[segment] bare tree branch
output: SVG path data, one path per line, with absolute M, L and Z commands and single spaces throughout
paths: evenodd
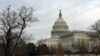
M 4 50 L 3 48 L 5 55 L 6 56 L 12 56 L 14 53 L 15 49 L 18 45 L 21 40 L 22 42 L 22 34 L 27 25 L 27 23 L 32 21 L 33 19 L 35 21 L 37 19 L 33 18 L 33 8 L 27 8 L 24 6 L 21 7 L 19 12 L 15 11 L 12 11 L 10 7 L 10 5 L 8 8 L 1 13 L 0 18 L 1 21 L 0 30 L 2 30 L 2 33 L 4 33 L 4 36 L 2 37 L 0 37 L 0 39 L 4 44 Z M 13 36 L 16 35 L 18 36 Z M 15 34 L 16 33 L 18 34 Z

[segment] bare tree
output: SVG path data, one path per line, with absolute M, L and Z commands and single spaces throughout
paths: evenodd
M 33 10 L 30 6 L 30 8 L 25 8 L 27 7 L 23 6 L 19 9 L 19 11 L 14 10 L 16 11 L 12 11 L 10 5 L 6 10 L 2 10 L 4 11 L 0 13 L 0 22 L 1 20 L 0 25 L 0 30 L 2 34 L 0 37 L 0 41 L 2 44 L 3 49 L 4 53 L 5 56 L 12 56 L 14 52 L 14 51 L 18 44 L 21 39 L 22 35 L 23 32 L 27 25 L 27 23 L 32 21 L 33 22 L 37 20 L 38 19 L 33 18 Z M 18 34 L 15 34 L 16 33 Z
M 99 33 L 100 33 L 100 20 L 99 20 L 92 25 L 91 26 L 91 30 L 93 30 Z
M 62 43 L 58 44 L 58 48 L 56 50 L 56 56 L 64 56 L 64 50 L 61 44 Z
M 99 20 L 96 22 L 92 25 L 91 24 L 91 29 L 97 32 L 98 37 L 99 41 L 99 45 L 100 45 L 100 20 Z M 96 53 L 95 53 L 96 55 L 98 54 Z M 100 49 L 100 46 L 97 47 L 99 47 Z M 99 49 L 98 50 L 99 52 Z

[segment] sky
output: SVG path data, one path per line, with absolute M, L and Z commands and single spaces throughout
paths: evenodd
M 33 16 L 37 18 L 38 18 L 39 21 L 37 22 L 33 22 L 30 24 L 28 26 L 25 30 L 27 35 L 31 36 L 32 38 L 31 42 L 36 42 L 38 40 L 46 38 L 50 38 L 52 27 L 54 23 L 57 19 L 58 17 L 59 11 L 61 8 L 62 14 L 63 19 L 66 21 L 66 22 L 69 27 L 69 30 L 79 30 L 86 31 L 90 30 L 89 27 L 99 19 L 100 19 L 100 0 L 0 0 L 0 11 L 1 11 L 6 8 L 7 8 L 8 5 L 11 5 L 12 9 L 17 9 L 24 5 L 27 7 L 32 7 L 36 10 L 33 12 L 34 14 Z

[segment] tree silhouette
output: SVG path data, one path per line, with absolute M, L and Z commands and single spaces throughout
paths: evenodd
M 3 10 L 0 14 L 0 33 L 2 33 L 1 37 L 0 35 L 0 40 L 3 45 L 1 47 L 3 48 L 4 54 L 6 56 L 12 56 L 14 52 L 16 47 L 17 47 L 19 42 L 22 41 L 22 34 L 27 25 L 27 23 L 33 21 L 33 22 L 37 20 L 34 18 L 33 17 L 33 9 L 31 8 L 27 8 L 24 6 L 22 6 L 19 10 L 19 11 L 14 10 L 16 11 L 12 10 L 11 9 L 10 5 L 6 10 Z
M 61 44 L 58 44 L 58 48 L 56 50 L 56 56 L 64 56 L 64 50 Z
M 38 54 L 36 53 L 37 49 L 36 46 L 32 43 L 28 43 L 27 45 L 28 53 L 29 56 L 36 56 Z
M 40 55 L 50 54 L 49 53 L 49 49 L 46 44 L 41 44 L 43 45 L 39 45 L 37 48 Z

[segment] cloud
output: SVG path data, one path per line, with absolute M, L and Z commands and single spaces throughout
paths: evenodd
M 96 21 L 99 17 L 99 11 L 100 13 L 99 9 L 100 3 L 99 5 L 100 1 L 98 0 L 93 1 L 95 0 L 83 0 L 85 1 L 81 0 L 75 0 L 77 1 L 69 0 L 71 1 L 67 0 L 52 0 L 46 1 L 48 0 L 44 0 L 40 2 L 38 3 L 40 4 L 36 5 L 37 7 L 37 11 L 35 15 L 37 16 L 35 17 L 38 17 L 40 21 L 38 24 L 35 28 L 33 27 L 31 27 L 35 29 L 31 29 L 37 31 L 32 33 L 37 34 L 36 38 L 38 35 L 38 39 L 41 39 L 41 35 L 44 36 L 45 39 L 47 36 L 50 36 L 50 32 L 52 29 L 52 27 L 55 21 L 58 17 L 59 9 L 62 9 L 63 19 L 66 20 L 66 21 L 68 25 L 70 30 L 90 30 L 86 28 L 90 27 L 88 26 L 90 25 Z M 43 25 L 45 26 L 42 26 Z
M 43 37 L 42 38 L 46 38 L 47 37 L 48 39 L 48 35 L 50 38 L 50 32 L 51 34 L 52 27 L 54 23 L 58 17 L 58 14 L 60 9 L 62 10 L 63 18 L 67 23 L 69 27 L 70 30 L 78 30 L 76 29 L 81 30 L 89 30 L 87 29 L 88 27 L 88 26 L 95 22 L 99 17 L 100 19 L 100 0 L 40 0 L 42 1 L 38 0 L 0 0 L 0 11 L 2 11 L 2 9 L 6 8 L 9 4 L 12 5 L 12 8 L 15 9 L 19 8 L 20 6 L 24 5 L 28 7 L 30 6 L 34 8 L 35 9 L 34 16 L 40 20 L 40 21 L 35 23 L 31 23 L 26 29 L 26 32 L 29 34 L 33 34 L 34 36 L 32 37 L 35 37 L 35 40 L 32 40 L 36 42 L 37 40 L 41 39 L 41 37 L 41 36 L 45 36 Z
M 90 27 L 90 25 L 94 24 L 99 18 L 100 20 L 100 8 L 94 8 L 96 9 L 92 9 L 83 13 L 76 17 L 75 22 L 76 20 L 77 29 L 83 30 L 81 29 L 86 30 L 90 30 L 86 28 Z M 82 27 L 83 25 L 83 29 Z M 78 22 L 78 23 L 77 24 L 77 22 Z

